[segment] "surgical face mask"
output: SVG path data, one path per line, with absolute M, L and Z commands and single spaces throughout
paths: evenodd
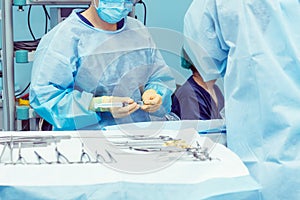
M 132 11 L 133 3 L 134 0 L 98 0 L 98 7 L 95 2 L 97 0 L 94 0 L 95 7 L 99 17 L 104 21 L 111 24 L 114 24 L 120 21 L 128 15 L 128 13 Z

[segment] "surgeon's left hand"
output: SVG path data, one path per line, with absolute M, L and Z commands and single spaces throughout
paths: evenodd
M 148 90 L 147 90 L 143 93 L 142 98 L 144 104 L 145 105 L 141 106 L 141 109 L 147 112 L 153 112 L 157 111 L 160 107 L 162 103 L 162 96 L 158 94 L 157 93 L 154 89 L 150 89 Z

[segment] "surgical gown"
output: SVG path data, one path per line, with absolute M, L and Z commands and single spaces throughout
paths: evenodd
M 262 199 L 300 199 L 300 23 L 300 0 L 194 0 L 186 13 L 184 21 L 185 49 L 200 73 L 206 81 L 224 76 L 225 110 L 227 133 L 227 141 L 228 147 L 238 154 L 247 166 L 251 174 L 262 185 Z
M 166 113 L 170 112 L 171 106 L 171 95 L 175 88 L 175 82 L 170 70 L 164 61 L 160 53 L 157 49 L 147 30 L 138 20 L 128 17 L 125 21 L 124 25 L 120 30 L 114 31 L 106 31 L 95 28 L 87 24 L 80 19 L 76 13 L 79 11 L 74 11 L 70 16 L 54 28 L 42 38 L 35 55 L 32 72 L 32 79 L 30 93 L 30 104 L 39 115 L 54 126 L 54 130 L 95 129 L 100 129 L 108 125 L 112 125 L 122 123 L 128 123 L 153 120 L 163 120 Z M 134 101 L 139 101 L 143 92 L 148 89 L 155 89 L 163 98 L 163 103 L 160 109 L 152 114 L 145 112 L 140 109 L 133 113 L 129 116 L 124 118 L 114 119 L 110 112 L 93 112 L 88 109 L 92 98 L 96 96 L 108 96 L 131 97 Z

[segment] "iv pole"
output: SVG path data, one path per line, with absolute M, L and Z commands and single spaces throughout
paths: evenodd
M 15 114 L 16 110 L 15 103 L 14 67 L 14 52 L 13 29 L 13 21 L 12 16 L 13 0 L 1 0 L 1 5 L 2 11 L 1 15 L 2 19 L 1 21 L 2 29 L 2 70 L 3 92 L 2 96 L 3 100 L 3 131 L 16 131 L 16 123 Z M 68 0 L 55 1 L 49 0 L 36 0 L 34 1 L 27 1 L 28 4 L 32 3 L 33 4 L 47 4 L 63 3 L 68 4 L 72 3 L 81 4 L 89 2 L 89 0 L 78 0 L 74 1 Z
M 3 101 L 3 131 L 15 131 L 15 98 L 14 93 L 15 95 L 14 84 L 14 54 L 13 34 L 12 11 L 12 0 L 2 0 L 2 18 L 1 22 L 2 28 L 2 61 L 3 79 L 2 77 L 3 83 L 3 95 L 2 93 Z

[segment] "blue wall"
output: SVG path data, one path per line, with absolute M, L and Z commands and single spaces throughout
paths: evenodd
M 177 81 L 177 83 L 182 84 L 185 80 L 191 73 L 189 70 L 184 69 L 180 67 L 180 51 L 182 46 L 183 38 L 182 34 L 183 26 L 183 21 L 185 13 L 192 1 L 193 0 L 143 0 L 147 6 L 147 27 L 150 27 L 150 31 L 151 31 L 158 47 L 160 47 L 162 53 L 168 65 L 173 69 L 173 73 Z M 136 11 L 139 19 L 143 20 L 138 16 L 144 16 L 139 12 L 143 10 L 141 6 L 139 4 Z
M 149 28 L 157 45 L 160 49 L 168 65 L 173 69 L 173 73 L 176 78 L 178 84 L 182 84 L 190 74 L 190 71 L 180 68 L 180 51 L 182 44 L 182 38 L 183 18 L 186 11 L 192 0 L 144 0 L 147 7 L 147 20 L 146 24 Z M 18 12 L 17 7 L 13 7 L 13 18 L 14 38 L 16 41 L 25 40 L 32 40 L 32 36 L 30 34 L 27 23 L 28 6 L 24 6 L 24 12 Z M 45 24 L 45 16 L 41 6 L 32 6 L 31 15 L 30 19 L 32 30 L 36 38 L 40 37 L 44 34 Z M 30 80 L 31 67 L 31 63 L 27 64 L 15 64 L 15 83 L 19 86 L 20 90 L 24 89 Z M 143 21 L 144 13 L 143 5 L 139 4 L 136 8 L 136 15 L 139 20 Z

